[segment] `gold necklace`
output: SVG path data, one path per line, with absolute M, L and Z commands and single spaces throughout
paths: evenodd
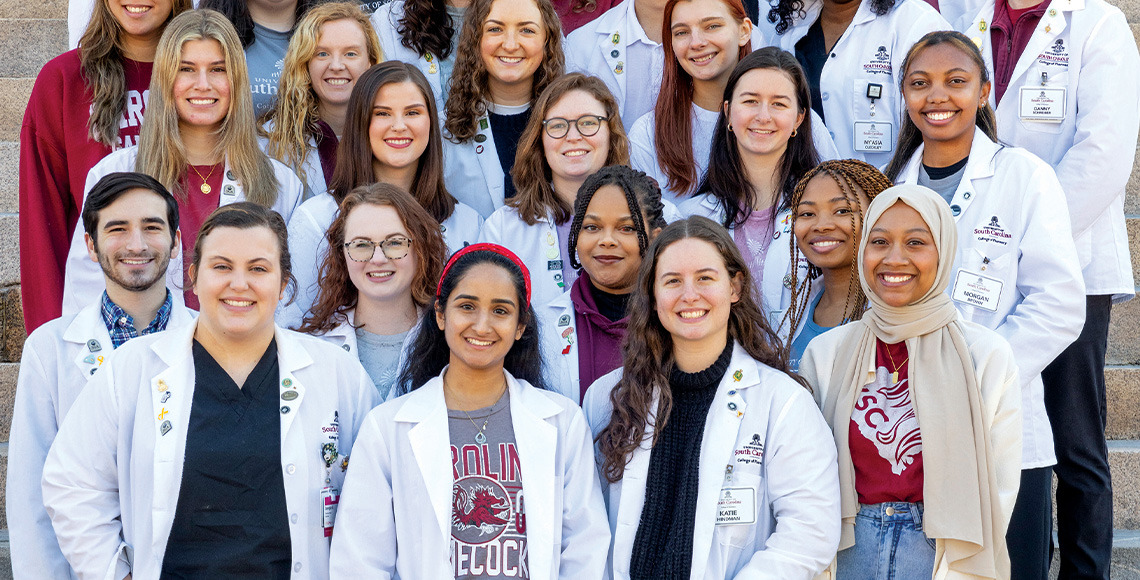
M 891 365 L 895 367 L 891 374 L 892 386 L 898 383 L 899 369 L 909 361 L 909 352 L 906 359 L 900 364 L 896 366 L 893 360 L 890 349 L 888 345 L 885 349 L 889 360 Z
M 210 172 L 204 178 L 194 165 L 189 164 L 191 168 L 199 177 L 202 181 L 200 188 L 201 193 L 208 196 L 212 191 L 212 187 L 208 184 L 208 180 L 217 168 L 218 164 L 212 165 Z

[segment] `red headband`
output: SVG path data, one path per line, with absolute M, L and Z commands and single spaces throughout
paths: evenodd
M 529 306 L 531 298 L 531 281 L 529 271 L 518 256 L 503 246 L 491 243 L 476 243 L 465 247 L 455 252 L 448 261 L 443 269 L 437 288 L 436 297 L 440 298 L 443 281 L 456 261 L 463 256 L 478 251 L 488 251 L 505 257 L 521 269 L 524 281 L 527 305 Z

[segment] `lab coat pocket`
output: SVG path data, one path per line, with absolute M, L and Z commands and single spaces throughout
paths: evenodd
M 852 109 L 851 114 L 853 147 L 855 151 L 875 153 L 890 153 L 896 140 L 899 123 L 895 88 L 889 75 L 882 78 L 872 78 L 854 79 L 851 97 Z
M 731 482 L 725 482 L 721 489 L 716 512 L 717 520 L 715 531 L 718 543 L 724 547 L 747 549 L 756 542 L 757 524 L 761 515 L 759 512 L 761 501 L 764 496 L 761 477 L 757 474 L 745 473 L 734 474 Z
M 1050 67 L 1044 67 L 1039 65 L 1031 68 L 1025 75 L 1029 82 L 1020 87 L 1010 86 L 1004 98 L 1015 99 L 1017 113 L 1021 127 L 1025 130 L 1040 134 L 1059 134 L 1065 124 L 1065 118 L 1068 114 L 1069 105 L 1068 100 L 1075 97 L 1069 90 L 1069 73 L 1065 71 L 1057 71 Z M 1057 110 L 1064 111 L 1060 118 L 1040 118 L 1042 109 L 1035 106 L 1035 102 L 1041 99 L 1054 103 Z M 1041 82 L 1042 77 L 1046 79 L 1045 83 Z

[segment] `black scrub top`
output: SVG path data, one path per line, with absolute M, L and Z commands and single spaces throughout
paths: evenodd
M 819 18 L 809 28 L 807 34 L 795 44 L 795 56 L 803 68 L 809 85 L 812 108 L 825 123 L 827 121 L 823 110 L 821 92 L 821 74 L 829 55 Z
M 291 546 L 280 451 L 279 369 L 275 339 L 270 344 L 241 389 L 195 339 L 193 346 L 195 385 L 188 428 L 182 479 L 175 515 L 164 558 L 161 579 L 217 578 L 240 579 L 289 579 L 291 570 Z

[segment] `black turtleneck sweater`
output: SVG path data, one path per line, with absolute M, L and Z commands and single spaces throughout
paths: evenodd
M 734 343 L 729 339 L 723 352 L 709 368 L 695 373 L 685 373 L 674 367 L 669 380 L 673 403 L 664 428 L 657 434 L 657 441 L 651 452 L 646 483 L 645 501 L 633 546 L 630 564 L 630 575 L 632 580 L 687 580 L 690 576 L 698 482 L 700 451 L 707 416 L 719 383 L 728 368 Z

